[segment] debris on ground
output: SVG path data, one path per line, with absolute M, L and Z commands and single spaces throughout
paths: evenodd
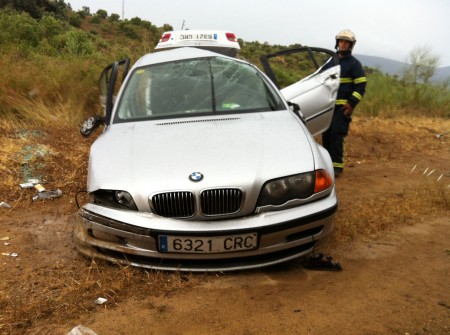
M 311 256 L 305 259 L 303 263 L 303 267 L 310 270 L 327 271 L 340 271 L 342 270 L 342 266 L 337 262 L 332 262 L 332 257 L 330 256 L 326 256 L 321 253 L 316 253 Z
M 46 191 L 45 189 L 41 191 L 38 190 L 37 194 L 35 194 L 32 198 L 33 201 L 40 200 L 50 199 L 54 199 L 59 197 L 62 196 L 63 192 L 59 189 Z
M 20 256 L 16 253 L 14 253 L 2 252 L 1 255 L 3 256 L 16 257 Z
M 3 208 L 11 208 L 13 207 L 9 204 L 5 202 L 0 202 L 0 207 Z
M 98 335 L 92 330 L 82 325 L 79 325 L 75 327 L 66 335 Z
M 93 302 L 98 305 L 102 305 L 107 302 L 107 299 L 105 298 L 100 297 Z
M 31 178 L 32 179 L 28 179 L 27 182 L 20 184 L 20 187 L 23 189 L 30 188 L 34 188 L 35 186 L 36 185 L 40 183 L 40 181 L 39 179 Z
M 54 199 L 60 197 L 63 193 L 60 189 L 52 190 L 46 190 L 46 189 L 42 184 L 40 180 L 36 178 L 29 178 L 26 183 L 21 183 L 20 186 L 23 189 L 28 189 L 33 188 L 38 192 L 32 197 L 32 201 L 50 199 Z

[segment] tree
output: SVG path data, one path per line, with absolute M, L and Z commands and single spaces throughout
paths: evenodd
M 407 61 L 409 64 L 405 70 L 404 75 L 404 84 L 413 84 L 413 103 L 416 105 L 426 104 L 429 97 L 430 82 L 435 73 L 437 67 L 440 61 L 440 58 L 432 52 L 430 48 L 425 46 L 420 46 L 413 49 L 409 55 Z
M 120 18 L 119 14 L 113 13 L 109 16 L 109 21 L 113 22 L 117 22 L 121 19 Z
M 100 9 L 96 12 L 96 15 L 102 19 L 106 19 L 108 16 L 108 14 L 106 10 Z
M 91 15 L 90 12 L 90 8 L 86 6 L 83 6 L 82 9 L 77 12 L 80 16 L 80 17 L 84 19 L 86 16 L 90 16 Z
M 440 62 L 440 57 L 432 53 L 431 49 L 425 46 L 420 46 L 413 49 L 409 55 L 407 62 L 410 64 L 405 71 L 405 75 L 404 78 L 406 82 L 415 84 L 420 83 L 428 84 L 435 73 L 436 69 Z

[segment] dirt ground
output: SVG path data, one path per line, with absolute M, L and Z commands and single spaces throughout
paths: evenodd
M 341 272 L 315 271 L 304 269 L 300 260 L 258 270 L 227 273 L 187 275 L 156 274 L 150 285 L 147 271 L 110 270 L 114 265 L 100 263 L 93 270 L 91 261 L 77 254 L 71 238 L 71 225 L 77 208 L 74 199 L 76 189 L 82 187 L 85 176 L 71 185 L 58 185 L 58 176 L 48 177 L 47 188 L 53 183 L 63 190 L 64 195 L 56 200 L 32 202 L 30 192 L 21 192 L 19 201 L 8 200 L 3 188 L 0 201 L 7 201 L 15 206 L 11 209 L 0 208 L 0 265 L 0 334 L 67 334 L 76 326 L 81 324 L 99 335 L 140 334 L 392 334 L 450 334 L 450 206 L 436 209 L 431 202 L 428 210 L 417 213 L 412 205 L 410 212 L 400 211 L 393 218 L 398 224 L 384 228 L 376 234 L 357 231 L 349 238 L 338 235 L 321 251 L 343 266 Z M 396 203 L 406 186 L 438 184 L 446 191 L 450 185 L 450 137 L 444 131 L 450 130 L 450 122 L 431 121 L 420 126 L 404 121 L 380 121 L 368 119 L 355 119 L 347 142 L 347 166 L 343 176 L 336 180 L 340 206 L 337 215 L 342 218 L 352 206 L 371 206 L 375 202 Z M 116 278 L 96 283 L 112 297 L 103 305 L 94 304 L 98 291 L 86 290 L 85 294 L 69 295 L 81 279 L 105 271 Z M 46 141 L 55 151 L 66 152 L 74 140 L 87 150 L 89 143 L 76 134 L 50 133 Z M 71 167 L 64 154 L 55 154 L 57 163 L 45 172 L 53 174 L 75 170 L 84 175 L 86 163 Z M 122 280 L 120 276 L 127 276 L 128 287 L 117 288 L 111 283 Z M 155 278 L 162 282 L 155 287 Z M 351 222 L 359 217 L 348 217 Z M 78 311 L 72 306 L 83 306 Z

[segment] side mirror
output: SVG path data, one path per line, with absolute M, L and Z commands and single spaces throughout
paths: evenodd
M 85 137 L 89 137 L 93 132 L 96 128 L 98 128 L 101 124 L 105 122 L 105 118 L 97 116 L 92 116 L 85 120 L 82 125 L 80 129 L 80 133 Z
M 296 103 L 295 103 L 288 101 L 288 103 L 290 110 L 296 114 L 301 120 L 304 124 L 306 124 L 306 120 L 303 114 L 300 109 L 300 106 Z
M 288 104 L 290 108 L 290 110 L 297 114 L 300 110 L 300 106 L 296 103 L 295 103 L 288 101 Z

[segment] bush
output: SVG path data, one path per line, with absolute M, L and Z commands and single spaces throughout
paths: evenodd
M 94 45 L 88 33 L 76 30 L 72 30 L 65 33 L 62 37 L 62 46 L 63 46 L 62 50 L 67 54 L 75 56 L 84 56 L 93 54 L 95 50 Z
M 101 22 L 101 18 L 98 16 L 93 16 L 90 21 L 93 24 L 100 24 Z
M 55 19 L 53 16 L 45 15 L 40 22 L 40 24 L 42 31 L 42 37 L 49 39 L 51 39 L 58 35 L 63 33 L 66 29 L 65 24 L 60 20 Z
M 97 16 L 102 19 L 107 19 L 108 15 L 107 11 L 102 9 L 100 9 L 96 12 L 96 16 Z
M 69 17 L 69 24 L 74 27 L 79 28 L 81 27 L 82 19 L 81 15 L 78 13 L 72 13 Z
M 142 24 L 142 20 L 138 17 L 135 17 L 131 19 L 130 20 L 129 22 L 134 25 L 136 26 L 140 26 Z
M 112 22 L 118 22 L 120 20 L 120 16 L 118 14 L 112 13 L 109 18 L 109 21 Z
M 20 13 L 13 11 L 2 11 L 0 13 L 0 44 L 5 46 L 12 45 L 30 47 L 37 47 L 39 44 L 41 36 L 40 26 L 28 13 Z
M 125 36 L 131 39 L 138 40 L 140 39 L 140 36 L 137 29 L 136 30 L 136 26 L 128 22 L 121 22 L 120 26 L 119 26 L 121 31 L 125 34 Z

